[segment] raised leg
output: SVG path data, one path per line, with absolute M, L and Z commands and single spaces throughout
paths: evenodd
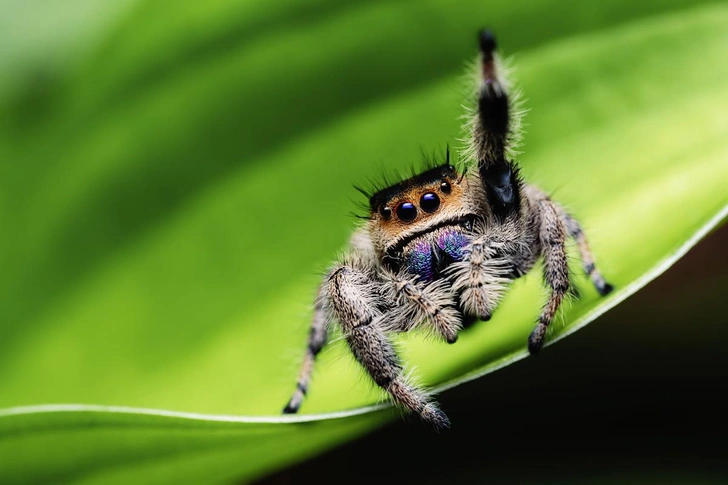
M 539 234 L 544 262 L 544 279 L 550 290 L 550 295 L 542 310 L 537 326 L 529 336 L 528 347 L 530 353 L 535 354 L 541 349 L 547 329 L 569 289 L 569 272 L 565 245 L 566 239 L 566 229 L 559 215 L 558 206 L 549 199 L 545 198 L 537 201 L 537 206 L 541 219 Z
M 449 420 L 425 392 L 407 381 L 400 361 L 381 324 L 382 316 L 377 306 L 378 293 L 377 285 L 366 272 L 349 265 L 342 265 L 334 270 L 328 280 L 327 291 L 334 315 L 340 322 L 347 341 L 355 357 L 370 375 L 376 384 L 387 391 L 396 404 L 419 415 L 423 420 L 437 430 L 449 428 Z
M 478 74 L 479 78 L 476 95 L 477 101 L 477 109 L 469 121 L 470 141 L 468 157 L 477 161 L 477 168 L 489 201 L 492 214 L 502 222 L 513 216 L 518 216 L 521 205 L 521 183 L 516 165 L 508 160 L 509 151 L 515 143 L 520 130 L 520 111 L 514 107 L 508 92 L 508 84 L 495 51 L 496 47 L 495 39 L 489 31 L 484 30 L 479 33 L 480 54 Z
M 470 122 L 471 140 L 471 153 L 480 166 L 487 167 L 505 160 L 505 152 L 508 144 L 511 127 L 510 108 L 507 90 L 507 84 L 495 53 L 496 43 L 494 36 L 488 30 L 481 30 L 479 34 L 479 40 L 480 52 L 477 93 L 477 111 Z
M 317 294 L 314 307 L 314 312 L 312 324 L 309 332 L 308 343 L 302 366 L 297 381 L 295 390 L 290 400 L 282 412 L 286 414 L 296 413 L 299 409 L 307 392 L 313 371 L 316 356 L 326 344 L 329 321 L 324 306 L 320 288 Z
M 441 336 L 449 343 L 455 343 L 462 325 L 460 312 L 456 309 L 455 297 L 447 280 L 442 279 L 430 283 L 419 281 L 414 277 L 404 274 L 396 275 L 386 270 L 384 274 L 385 282 L 384 292 L 388 301 L 393 302 L 392 309 L 383 320 L 382 327 L 388 329 L 398 331 L 408 331 L 416 325 L 423 323 L 431 328 L 437 335 Z
M 576 241 L 584 269 L 590 278 L 600 295 L 604 296 L 608 294 L 613 290 L 613 286 L 605 281 L 602 275 L 596 266 L 594 257 L 589 247 L 586 236 L 577 220 L 560 208 L 560 215 L 565 224 L 570 236 Z

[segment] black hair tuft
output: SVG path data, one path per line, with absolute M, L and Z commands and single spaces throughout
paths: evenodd
M 444 154 L 435 152 L 429 155 L 422 150 L 422 159 L 419 170 L 414 163 L 410 163 L 408 176 L 395 168 L 391 173 L 395 176 L 395 181 L 389 178 L 386 172 L 382 171 L 376 182 L 367 176 L 368 189 L 359 185 L 353 185 L 354 189 L 366 197 L 369 201 L 368 205 L 357 203 L 358 207 L 370 213 L 378 210 L 384 202 L 413 185 L 426 184 L 440 179 L 446 176 L 457 177 L 457 170 L 451 165 L 450 148 L 447 144 L 444 155 L 444 164 L 442 160 Z M 369 218 L 360 215 L 356 216 L 360 218 Z

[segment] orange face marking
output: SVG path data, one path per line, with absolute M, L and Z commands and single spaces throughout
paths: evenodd
M 461 201 L 464 195 L 464 189 L 458 178 L 443 177 L 441 180 L 421 185 L 410 187 L 404 190 L 387 200 L 374 216 L 380 229 L 390 237 L 394 237 L 403 232 L 420 226 L 424 226 L 434 218 L 447 218 L 450 213 L 455 218 L 461 205 Z

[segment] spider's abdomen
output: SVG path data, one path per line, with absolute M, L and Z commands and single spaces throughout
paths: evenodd
M 464 257 L 464 249 L 469 243 L 468 239 L 459 228 L 451 227 L 446 227 L 412 241 L 404 250 L 404 260 L 407 270 L 411 273 L 419 276 L 423 281 L 431 281 L 439 278 L 443 269 L 452 263 L 462 261 Z

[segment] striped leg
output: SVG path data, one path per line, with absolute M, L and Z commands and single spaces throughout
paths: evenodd
M 542 347 L 547 330 L 566 294 L 569 288 L 569 272 L 565 245 L 566 241 L 566 229 L 559 215 L 558 205 L 546 198 L 538 201 L 538 207 L 541 217 L 541 224 L 539 233 L 544 261 L 544 279 L 550 289 L 550 295 L 543 308 L 537 325 L 529 337 L 528 348 L 531 354 L 537 353 Z
M 480 50 L 479 71 L 479 83 L 477 89 L 477 110 L 470 122 L 471 140 L 470 155 L 477 160 L 480 169 L 486 169 L 505 160 L 505 153 L 509 140 L 511 128 L 511 113 L 507 88 L 507 83 L 502 73 L 495 53 L 496 45 L 495 39 L 489 31 L 484 30 L 479 33 Z
M 327 342 L 327 333 L 329 322 L 324 308 L 321 293 L 319 289 L 314 308 L 314 313 L 312 325 L 309 333 L 308 344 L 301 369 L 297 381 L 296 388 L 289 402 L 282 412 L 286 414 L 297 413 L 307 392 L 313 371 L 316 356 L 321 350 Z
M 343 332 L 354 356 L 376 383 L 388 393 L 396 404 L 419 415 L 422 420 L 437 430 L 449 428 L 449 420 L 425 392 L 408 381 L 404 374 L 402 365 L 385 331 L 380 325 L 382 318 L 377 306 L 380 284 L 376 282 L 363 270 L 347 265 L 343 265 L 333 271 L 329 279 L 326 291 L 335 317 L 341 324 Z
M 560 215 L 566 226 L 570 236 L 576 241 L 584 269 L 590 278 L 600 295 L 604 296 L 608 294 L 613 290 L 613 286 L 605 281 L 602 275 L 596 266 L 594 257 L 589 247 L 587 239 L 578 221 L 562 209 Z

